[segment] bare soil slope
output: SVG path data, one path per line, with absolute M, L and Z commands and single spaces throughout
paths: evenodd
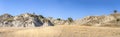
M 0 28 L 0 37 L 120 37 L 120 28 L 116 28 L 102 27 L 96 27 L 82 26 L 77 26 L 69 25 L 71 26 L 65 25 L 61 25 L 59 26 L 55 26 L 47 27 L 33 28 L 8 28 L 10 29 L 6 28 Z

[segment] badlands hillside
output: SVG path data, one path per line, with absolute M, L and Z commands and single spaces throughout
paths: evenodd
M 103 26 L 110 27 L 120 27 L 120 13 L 114 13 L 109 15 L 95 16 L 88 16 L 81 19 L 79 19 L 73 20 L 72 18 L 68 18 L 68 20 L 60 19 L 61 18 L 55 19 L 51 17 L 45 17 L 41 15 L 32 14 L 28 13 L 24 13 L 26 14 L 22 14 L 17 16 L 13 16 L 9 14 L 4 14 L 0 16 L 0 27 L 35 27 L 48 26 L 61 25 L 75 25 L 88 26 L 96 26 L 105 27 Z
M 72 18 L 68 18 L 68 20 L 66 20 L 59 18 L 55 19 L 51 17 L 45 17 L 41 15 L 32 14 L 28 13 L 24 13 L 26 14 L 22 14 L 15 16 L 13 16 L 9 14 L 4 14 L 0 16 L 0 37 L 120 37 L 120 13 L 113 13 L 108 15 L 96 16 L 88 16 L 81 19 L 79 19 L 73 20 Z

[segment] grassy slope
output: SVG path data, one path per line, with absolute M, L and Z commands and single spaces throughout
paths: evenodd
M 10 29 L 6 28 L 0 28 L 0 37 L 120 37 L 120 28 L 115 28 L 101 27 L 96 27 L 82 26 L 74 26 L 70 25 L 72 26 L 62 25 L 64 26 L 60 25 L 62 26 L 47 27 L 35 28 L 8 28 Z

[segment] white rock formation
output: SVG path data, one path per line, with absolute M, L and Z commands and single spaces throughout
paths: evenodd
M 52 22 L 50 20 L 46 19 L 44 19 L 44 22 L 43 27 L 50 26 L 54 26 L 54 24 L 52 24 Z
M 113 14 L 105 16 L 88 16 L 82 19 L 75 20 L 75 22 L 77 25 L 81 25 L 94 26 L 120 26 L 120 19 L 119 21 L 120 17 L 120 15 L 119 13 L 116 15 L 117 14 Z M 118 20 L 118 21 L 117 22 L 117 20 Z
M 8 18 L 9 17 L 5 18 L 4 16 L 5 20 L 4 18 L 2 22 L 0 22 L 0 26 L 3 27 L 39 27 L 43 25 L 43 22 L 42 24 L 41 20 L 38 19 L 37 15 L 32 15 L 34 14 L 25 13 L 27 14 L 23 14 L 21 15 Z
M 0 18 L 0 27 L 42 27 L 40 26 L 44 27 L 48 26 L 61 25 L 80 25 L 93 26 L 109 26 L 116 27 L 120 27 L 120 13 L 116 13 L 108 15 L 100 16 L 88 16 L 82 19 L 78 19 L 73 21 L 74 22 L 70 22 L 67 20 L 60 19 L 62 20 L 56 19 L 51 18 L 53 17 L 48 18 L 41 16 L 40 16 L 33 14 L 25 13 L 27 14 L 22 14 L 18 16 L 12 16 L 8 14 L 1 15 Z

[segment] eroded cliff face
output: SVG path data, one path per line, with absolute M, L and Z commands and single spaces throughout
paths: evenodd
M 25 14 L 24 14 L 17 16 L 14 17 L 14 21 L 11 23 L 16 27 L 38 27 L 43 25 L 44 24 L 40 21 L 42 20 L 39 20 L 38 16 L 33 14 L 27 14 L 29 13 Z
M 41 19 L 40 19 L 38 15 L 31 14 L 27 13 L 24 14 L 23 14 L 16 16 L 12 16 L 8 14 L 5 14 L 0 16 L 1 20 L 0 21 L 0 27 L 39 27 L 43 25 L 44 24 Z
M 88 16 L 82 19 L 79 19 L 75 21 L 75 23 L 81 25 L 94 26 L 106 26 L 119 27 L 120 25 L 120 14 L 118 13 L 114 14 L 113 14 L 101 16 Z

